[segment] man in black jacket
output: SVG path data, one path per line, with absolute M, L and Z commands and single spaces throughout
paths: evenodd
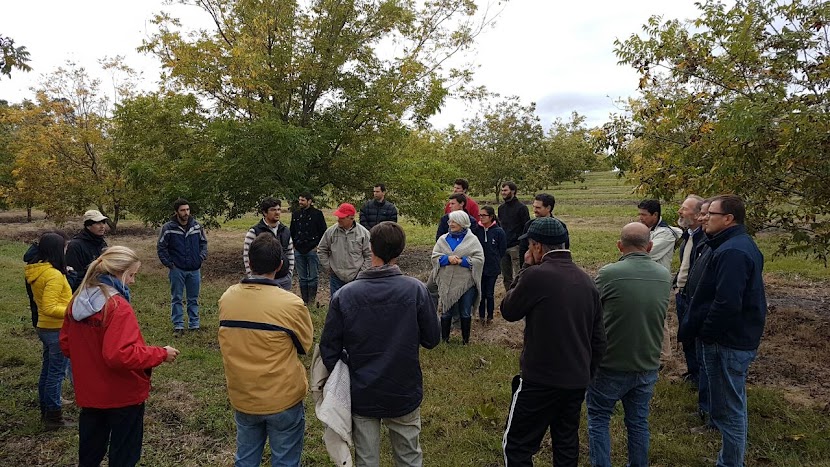
M 320 342 L 320 353 L 324 364 L 331 372 L 339 359 L 346 358 L 349 367 L 353 434 L 356 465 L 379 465 L 381 421 L 389 429 L 395 465 L 420 466 L 424 463 L 419 438 L 421 424 L 419 408 L 423 397 L 422 376 L 419 360 L 419 345 L 431 350 L 439 343 L 440 335 L 436 309 L 424 285 L 416 279 L 403 275 L 396 263 L 405 246 L 405 235 L 401 226 L 391 222 L 382 222 L 371 230 L 372 267 L 359 273 L 355 280 L 344 285 L 332 298 Z
M 576 466 L 578 462 L 580 412 L 586 389 L 605 352 L 606 341 L 599 293 L 592 279 L 573 262 L 570 251 L 563 248 L 569 237 L 561 222 L 553 217 L 535 219 L 528 230 L 530 267 L 521 270 L 514 287 L 508 291 L 501 304 L 501 315 L 508 321 L 525 320 L 524 343 L 520 361 L 521 374 L 513 379 L 513 397 L 503 441 L 503 447 L 506 467 L 532 466 L 532 457 L 538 450 L 545 433 L 550 426 L 553 449 L 553 466 Z
M 102 252 L 107 246 L 104 236 L 107 230 L 107 217 L 97 210 L 89 210 L 84 213 L 83 220 L 84 227 L 68 244 L 66 252 L 66 263 L 73 271 L 66 275 L 73 293 L 80 285 L 90 264 L 99 257 Z
M 504 202 L 498 209 L 498 216 L 500 224 L 507 236 L 507 251 L 501 261 L 501 268 L 504 287 L 507 291 L 513 282 L 513 274 L 514 270 L 518 271 L 522 261 L 519 255 L 519 239 L 525 225 L 530 219 L 528 208 L 516 198 L 517 188 L 515 183 L 509 181 L 502 184 L 501 191 Z
M 674 278 L 673 286 L 675 293 L 678 323 L 682 321 L 688 309 L 688 300 L 689 296 L 686 292 L 686 285 L 690 271 L 697 257 L 693 253 L 702 243 L 705 238 L 705 233 L 698 218 L 704 198 L 694 195 L 689 195 L 683 202 L 678 211 L 678 224 L 683 230 L 681 244 L 679 248 L 680 264 L 678 271 Z M 687 372 L 683 375 L 685 380 L 697 388 L 699 377 L 699 364 L 696 356 L 695 343 L 693 339 L 681 342 L 687 366 Z
M 367 201 L 361 208 L 359 223 L 368 230 L 381 222 L 386 221 L 397 222 L 398 218 L 398 214 L 397 209 L 394 204 L 385 199 L 386 191 L 386 185 L 381 183 L 373 186 L 373 199 Z
M 319 260 L 316 249 L 326 230 L 327 226 L 323 213 L 313 206 L 313 195 L 309 192 L 301 194 L 298 198 L 299 209 L 293 213 L 290 225 L 290 231 L 293 241 L 295 266 L 302 298 L 306 306 L 317 305 L 316 300 L 319 276 Z

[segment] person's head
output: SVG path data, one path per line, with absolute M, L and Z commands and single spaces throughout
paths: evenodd
M 304 192 L 299 195 L 298 200 L 298 204 L 301 209 L 305 209 L 313 205 L 313 195 L 309 192 Z
M 529 251 L 533 258 L 534 264 L 538 264 L 546 253 L 550 251 L 564 249 L 569 239 L 568 231 L 558 219 L 551 217 L 541 217 L 532 221 L 528 229 L 527 233 L 518 238 L 521 240 L 528 239 Z
M 188 223 L 190 216 L 190 209 L 189 202 L 183 198 L 179 198 L 174 201 L 173 206 L 174 213 L 176 218 L 179 223 L 184 224 Z
M 370 244 L 372 255 L 380 260 L 385 264 L 394 263 L 403 251 L 405 247 L 406 239 L 405 233 L 402 227 L 395 222 L 387 221 L 383 221 L 374 226 L 370 231 Z
M 102 285 L 100 278 L 104 275 L 110 275 L 121 281 L 125 285 L 129 286 L 135 282 L 135 276 L 141 265 L 139 258 L 133 250 L 124 246 L 112 246 L 105 249 L 100 256 L 89 265 L 87 272 L 80 286 L 76 291 L 76 295 L 81 291 L 89 287 L 101 287 Z M 105 288 L 103 291 L 106 296 L 110 296 Z
M 65 237 L 59 233 L 51 232 L 43 234 L 40 238 L 38 244 L 38 252 L 37 261 L 48 263 L 63 274 L 66 274 L 66 262 L 65 258 L 66 242 Z
M 102 236 L 106 233 L 107 227 L 107 217 L 97 210 L 87 210 L 83 216 L 83 224 L 85 229 L 95 236 Z
M 552 216 L 553 211 L 555 204 L 555 199 L 553 195 L 545 193 L 543 193 L 535 196 L 534 200 L 532 205 L 535 217 L 548 217 Z
M 469 182 L 465 179 L 459 178 L 454 181 L 453 189 L 453 193 L 458 193 L 465 194 L 469 188 Z
M 349 203 L 341 203 L 338 207 L 333 213 L 337 219 L 337 223 L 341 228 L 348 229 L 352 228 L 354 224 L 354 219 L 356 211 L 353 205 Z
M 449 215 L 448 223 L 450 232 L 456 233 L 461 231 L 470 227 L 471 223 L 470 219 L 469 214 L 463 211 L 451 211 Z
M 462 193 L 454 193 L 448 197 L 448 204 L 450 211 L 461 211 L 465 209 L 467 201 L 467 197 Z
M 679 218 L 677 222 L 680 227 L 687 229 L 695 229 L 701 224 L 698 220 L 701 205 L 704 199 L 696 195 L 689 195 L 682 203 L 678 211 Z
M 281 243 L 275 236 L 268 232 L 265 232 L 258 235 L 251 244 L 249 248 L 249 259 L 251 270 L 255 275 L 268 275 L 275 274 L 282 269 L 283 259 L 283 249 Z
M 635 252 L 643 252 L 647 253 L 651 251 L 652 245 L 650 238 L 650 230 L 646 225 L 640 222 L 633 222 L 624 226 L 621 232 L 620 238 L 617 242 L 617 247 L 621 253 L 625 254 Z
M 507 181 L 501 184 L 501 195 L 504 200 L 508 201 L 515 197 L 517 190 L 517 185 L 511 181 Z
M 379 183 L 381 184 L 376 184 L 373 188 L 373 198 L 378 201 L 383 201 L 385 197 L 386 189 L 386 188 L 385 184 Z
M 701 204 L 697 219 L 702 229 L 706 232 L 706 226 L 708 218 L 708 212 L 712 199 L 708 198 L 703 200 Z
M 638 217 L 639 221 L 651 229 L 657 225 L 661 216 L 661 206 L 659 201 L 654 199 L 648 199 L 638 203 Z
M 276 224 L 280 220 L 281 208 L 281 201 L 273 197 L 267 197 L 260 202 L 259 211 L 267 224 L 272 225 Z
M 735 195 L 721 195 L 714 198 L 708 208 L 706 234 L 714 235 L 736 225 L 740 225 L 744 224 L 745 218 L 745 205 L 742 199 Z
M 489 205 L 481 206 L 479 215 L 481 223 L 486 227 L 488 227 L 497 221 L 496 213 L 493 207 Z

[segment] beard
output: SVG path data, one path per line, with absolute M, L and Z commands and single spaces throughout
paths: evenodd
M 677 223 L 681 228 L 686 229 L 690 228 L 692 222 L 682 216 L 678 218 Z

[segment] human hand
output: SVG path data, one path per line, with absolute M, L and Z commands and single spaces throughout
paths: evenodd
M 164 361 L 167 362 L 174 362 L 180 353 L 178 350 L 170 346 L 166 346 L 163 348 L 167 351 L 167 355 Z
M 530 250 L 528 250 L 525 254 L 523 259 L 526 264 L 530 265 L 534 265 L 535 263 L 533 256 Z

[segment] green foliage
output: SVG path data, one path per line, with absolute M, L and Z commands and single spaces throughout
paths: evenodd
M 26 72 L 31 71 L 31 67 L 26 63 L 30 61 L 30 55 L 25 46 L 15 46 L 15 41 L 11 38 L 0 35 L 0 75 L 5 75 L 11 78 L 11 70 L 15 69 Z
M 830 247 L 830 162 L 826 155 L 830 149 L 830 41 L 830 3 L 814 0 L 740 0 L 731 7 L 712 0 L 698 4 L 701 17 L 690 21 L 665 21 L 653 16 L 643 28 L 643 33 L 615 43 L 620 63 L 632 66 L 640 75 L 641 98 L 627 102 L 628 115 L 613 117 L 599 139 L 599 148 L 609 151 L 614 165 L 628 174 L 643 192 L 665 200 L 691 191 L 704 196 L 732 191 L 748 201 L 748 219 L 753 230 L 776 226 L 789 234 L 789 241 L 782 243 L 779 253 L 809 253 L 826 263 Z

